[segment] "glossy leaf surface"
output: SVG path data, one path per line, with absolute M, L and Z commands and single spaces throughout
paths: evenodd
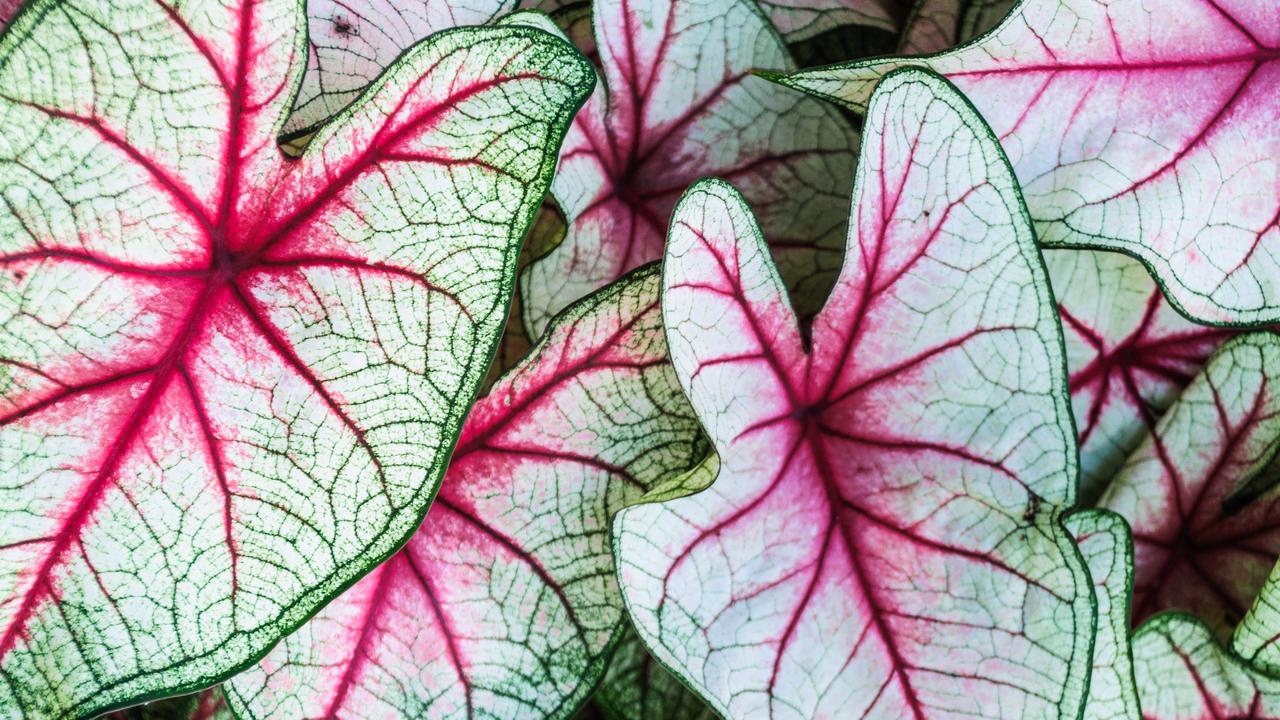
M 1145 0 L 1024 0 L 999 27 L 973 43 L 933 57 L 863 61 L 802 73 L 784 82 L 858 109 L 864 107 L 874 84 L 885 72 L 904 63 L 923 64 L 951 78 L 981 111 L 1010 154 L 1042 242 L 1120 250 L 1138 257 L 1155 270 L 1171 299 L 1191 316 L 1212 322 L 1273 322 L 1280 318 L 1280 125 L 1280 16 L 1271 0 L 1167 0 L 1155 6 Z
M 1248 610 L 1280 554 L 1280 494 L 1271 489 L 1278 477 L 1269 467 L 1280 444 L 1280 383 L 1275 375 L 1280 369 L 1280 336 L 1258 332 L 1230 341 L 1216 354 L 1127 461 L 1098 504 L 1125 517 L 1133 530 L 1135 549 L 1133 616 L 1135 625 L 1159 610 L 1178 609 L 1197 615 L 1224 640 Z
M 548 184 L 559 139 L 594 80 L 589 65 L 564 42 L 530 29 L 472 29 L 439 35 L 407 54 L 349 111 L 319 133 L 302 159 L 286 160 L 275 143 L 305 62 L 302 3 L 280 0 L 173 6 L 152 0 L 41 2 L 23 12 L 0 40 L 0 469 L 0 706 L 42 717 L 91 714 L 147 698 L 206 687 L 250 662 L 403 542 L 425 513 L 503 322 L 521 239 Z
M 1106 511 L 1089 510 L 1073 514 L 1064 523 L 1077 541 L 1094 584 L 1097 618 L 1088 695 L 1083 716 L 1084 720 L 1136 720 L 1140 715 L 1129 643 L 1130 636 L 1129 625 L 1133 564 L 1133 547 L 1128 527 L 1120 517 Z
M 1052 250 L 1045 252 L 1051 282 L 1059 307 L 1068 359 L 1070 389 L 1080 445 L 1082 500 L 1090 503 L 1098 497 L 1143 438 L 1155 428 L 1156 422 L 1213 352 L 1233 332 L 1191 323 L 1175 311 L 1139 262 L 1120 254 L 1085 250 Z
M 856 136 L 835 109 L 751 75 L 753 68 L 791 68 L 786 47 L 752 0 L 599 0 L 593 4 L 594 28 L 605 80 L 575 119 L 564 144 L 552 194 L 569 224 L 563 242 L 520 276 L 525 327 L 536 338 L 554 314 L 576 299 L 614 280 L 627 270 L 660 257 L 671 209 L 688 184 L 701 177 L 716 174 L 739 184 L 755 206 L 781 255 L 784 273 L 795 280 L 803 297 L 825 294 L 838 268 Z
M 260 665 L 229 682 L 231 703 L 240 716 L 250 718 L 316 717 L 563 718 L 570 716 L 596 686 L 625 623 L 608 540 L 609 520 L 617 509 L 635 500 L 649 488 L 699 462 L 706 449 L 667 360 L 658 304 L 659 274 L 650 267 L 578 303 L 558 319 L 541 345 L 474 406 L 431 512 L 406 547 L 278 646 Z
M 628 508 L 614 523 L 622 591 L 640 635 L 652 652 L 726 717 L 955 717 L 1000 707 L 1007 717 L 1076 717 L 1084 698 L 1093 628 L 1092 588 L 1074 543 L 1059 523 L 1060 510 L 1074 502 L 1074 450 L 1063 353 L 1042 261 L 1008 166 L 990 132 L 954 88 L 936 76 L 912 70 L 887 78 L 872 103 L 859 162 L 846 263 L 830 300 L 815 320 L 808 353 L 766 246 L 742 197 L 720 180 L 696 184 L 676 208 L 666 257 L 663 308 L 675 369 L 720 457 L 721 471 L 711 488 L 692 497 Z

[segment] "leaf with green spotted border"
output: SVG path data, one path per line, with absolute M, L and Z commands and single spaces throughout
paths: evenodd
M 781 81 L 861 112 L 879 76 L 903 64 L 924 65 L 952 79 L 984 115 L 1010 155 L 1042 243 L 1125 251 L 1150 266 L 1172 301 L 1192 317 L 1207 322 L 1253 324 L 1280 321 L 1280 122 L 1280 92 L 1280 17 L 1272 0 L 1110 0 L 1022 0 L 995 29 L 972 42 L 933 56 L 867 60 L 802 72 Z
M 1152 618 L 1134 633 L 1132 644 L 1135 673 L 1144 720 L 1275 720 L 1280 717 L 1280 679 L 1265 674 L 1218 644 L 1212 631 L 1195 617 L 1170 611 Z
M 621 588 L 637 630 L 649 649 L 725 717 L 945 717 L 982 714 L 997 706 L 1010 718 L 1075 718 L 1082 708 L 1090 671 L 1095 599 L 1084 564 L 1060 517 L 1075 501 L 1075 449 L 1062 342 L 1043 263 L 1010 169 L 988 127 L 947 81 L 924 71 L 908 70 L 886 77 L 871 103 L 855 183 L 846 264 L 806 344 L 763 238 L 743 197 L 721 180 L 700 181 L 675 210 L 665 262 L 663 310 L 675 370 L 720 458 L 720 472 L 710 488 L 694 496 L 624 509 L 613 525 Z
M 213 684 L 247 665 L 401 544 L 426 511 L 503 325 L 521 239 L 546 191 L 563 131 L 595 81 L 590 65 L 565 42 L 529 28 L 468 29 L 442 33 L 404 55 L 359 101 L 319 132 L 302 158 L 286 160 L 275 143 L 305 65 L 305 20 L 300 0 L 265 0 L 173 5 L 155 0 L 41 0 L 22 12 L 0 39 L 0 475 L 0 706 L 27 717 L 81 716 Z
M 1097 622 L 1092 655 L 1093 662 L 1083 720 L 1137 720 L 1140 714 L 1129 643 L 1129 623 L 1133 565 L 1133 546 L 1129 529 L 1123 519 L 1109 511 L 1087 510 L 1070 515 L 1065 522 L 1080 548 L 1093 582 L 1097 609 Z
M 473 407 L 439 493 L 425 522 L 402 550 L 278 646 L 259 665 L 228 682 L 230 703 L 241 718 L 325 717 L 566 718 L 573 714 L 598 684 L 626 623 L 616 584 L 607 528 L 613 512 L 702 460 L 707 448 L 668 362 L 658 302 L 659 273 L 650 266 L 570 307 L 551 327 L 544 340 Z
M 752 0 L 596 0 L 593 4 L 594 29 L 604 80 L 576 118 L 563 146 L 551 193 L 569 223 L 562 242 L 521 274 L 520 289 L 524 324 L 531 337 L 538 337 L 552 316 L 577 298 L 609 283 L 631 268 L 660 258 L 669 215 L 678 197 L 690 183 L 703 176 L 719 175 L 737 182 L 756 207 L 798 295 L 815 309 L 838 270 L 856 135 L 836 109 L 751 75 L 754 68 L 793 68 L 784 42 Z
M 1126 518 L 1133 531 L 1135 548 L 1133 619 L 1135 625 L 1160 610 L 1175 609 L 1197 615 L 1224 641 L 1249 609 L 1280 554 L 1280 495 L 1274 463 L 1280 440 L 1280 337 L 1267 331 L 1240 336 L 1223 345 L 1124 464 L 1098 504 Z

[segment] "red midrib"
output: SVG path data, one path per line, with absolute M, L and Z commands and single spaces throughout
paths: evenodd
M 0 639 L 0 657 L 7 655 L 13 648 L 33 613 L 38 600 L 53 592 L 51 574 L 71 544 L 91 517 L 126 453 L 130 449 L 159 400 L 176 375 L 191 341 L 217 298 L 225 292 L 225 283 L 207 282 L 181 327 L 175 340 L 152 371 L 152 380 L 130 415 L 99 468 L 56 534 L 54 542 L 45 559 L 36 572 L 30 588 L 24 595 L 22 603 L 14 614 Z
M 1248 64 L 1263 64 L 1280 59 L 1280 48 L 1259 48 L 1254 51 L 1199 59 L 1134 62 L 1100 62 L 1015 64 L 1005 67 L 994 67 L 975 70 L 964 70 L 947 73 L 949 77 L 964 77 L 1043 72 L 1120 72 L 1172 70 L 1214 67 L 1221 65 Z

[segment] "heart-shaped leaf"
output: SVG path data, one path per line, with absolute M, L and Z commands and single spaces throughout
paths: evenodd
M 1060 513 L 1075 500 L 1075 459 L 1064 355 L 1045 272 L 1009 166 L 982 120 L 945 79 L 910 69 L 886 78 L 871 103 L 856 179 L 849 248 L 832 297 L 815 320 L 809 352 L 757 226 L 741 196 L 720 180 L 695 184 L 675 210 L 665 263 L 663 311 L 676 372 L 720 458 L 721 471 L 710 489 L 687 498 L 622 510 L 613 529 L 623 594 L 642 641 L 725 717 L 943 717 L 1001 710 L 1006 718 L 1075 718 L 1085 697 L 1093 629 L 1093 592 L 1074 542 L 1060 524 Z
M 698 177 L 715 174 L 734 180 L 753 202 L 780 253 L 784 271 L 796 279 L 802 297 L 822 296 L 838 269 L 852 168 L 848 158 L 857 136 L 833 108 L 750 75 L 752 69 L 792 67 L 784 44 L 752 0 L 599 0 L 593 4 L 595 30 L 605 81 L 577 116 L 563 146 L 552 195 L 567 217 L 567 233 L 557 247 L 522 273 L 520 287 L 525 328 L 536 338 L 554 314 L 576 299 L 616 279 L 627 270 L 660 257 L 669 214 L 681 192 Z
M 1159 418 L 1213 352 L 1233 332 L 1191 323 L 1173 309 L 1140 263 L 1121 254 L 1095 251 L 1053 250 L 1045 253 L 1050 279 L 1058 301 L 1066 343 L 1071 391 L 1081 453 L 1081 498 L 1086 502 L 1094 501 Z
M 432 717 L 565 718 L 572 714 L 598 683 L 625 624 L 609 546 L 608 526 L 613 513 L 654 486 L 698 462 L 707 450 L 667 359 L 658 304 L 659 273 L 649 267 L 570 308 L 552 327 L 542 343 L 473 408 L 429 517 L 403 550 L 334 602 L 253 668 L 228 683 L 230 700 L 238 715 L 249 718 Z
M 1250 607 L 1280 553 L 1280 494 L 1271 490 L 1279 476 L 1270 465 L 1280 444 L 1280 385 L 1273 373 L 1280 372 L 1280 335 L 1256 333 L 1235 338 L 1219 350 L 1128 460 L 1098 504 L 1125 517 L 1133 530 L 1135 549 L 1133 616 L 1135 625 L 1157 611 L 1175 608 L 1196 614 L 1224 640 Z
M 521 239 L 546 189 L 562 132 L 594 81 L 590 66 L 564 42 L 529 28 L 471 29 L 440 34 L 405 55 L 361 101 L 320 132 L 303 158 L 286 161 L 275 144 L 304 62 L 304 18 L 299 0 L 268 0 L 173 6 L 151 0 L 42 0 L 21 13 L 0 41 L 0 471 L 7 480 L 0 492 L 0 706 L 43 717 L 84 716 L 154 696 L 206 687 L 253 660 L 405 540 L 426 510 L 502 325 Z
M 1140 258 L 1152 268 L 1172 300 L 1193 317 L 1212 322 L 1273 322 L 1280 319 L 1280 127 L 1280 16 L 1271 0 L 1239 0 L 1229 3 L 1200 0 L 1166 0 L 1154 6 L 1147 0 L 1025 0 L 994 30 L 973 43 L 933 57 L 863 61 L 801 73 L 783 82 L 861 110 L 879 76 L 905 63 L 922 64 L 951 78 L 979 108 L 1002 142 L 1015 167 L 1041 242 L 1122 250 Z
M 1165 613 L 1151 619 L 1134 634 L 1132 648 L 1135 674 L 1143 716 L 1147 720 L 1274 720 L 1280 717 L 1280 680 L 1251 667 L 1237 656 L 1218 645 L 1211 631 L 1196 618 L 1180 613 Z
M 1088 697 L 1085 705 L 1084 720 L 1138 720 L 1140 713 L 1129 644 L 1129 625 L 1133 564 L 1133 548 L 1129 530 L 1122 518 L 1105 511 L 1090 510 L 1072 514 L 1064 523 L 1077 541 L 1094 584 L 1097 615 L 1097 627 L 1094 643 Z
M 716 714 L 650 655 L 633 630 L 628 630 L 617 646 L 604 679 L 593 698 L 609 720 L 716 720 Z
M 940 52 L 985 33 L 996 26 L 1008 13 L 1016 0 L 917 0 L 905 24 L 900 43 L 900 52 L 908 54 L 926 54 Z

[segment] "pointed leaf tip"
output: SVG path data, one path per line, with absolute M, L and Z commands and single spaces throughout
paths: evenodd
M 814 321 L 812 350 L 808 352 L 763 238 L 742 196 L 721 180 L 700 181 L 681 199 L 674 214 L 664 267 L 663 313 L 676 372 L 721 460 L 717 480 L 699 495 L 624 509 L 613 526 L 620 584 L 639 634 L 653 653 L 726 718 L 769 714 L 944 717 L 1002 708 L 1010 718 L 1077 717 L 1084 702 L 1094 627 L 1094 596 L 1083 561 L 1059 519 L 1074 500 L 1074 449 L 1062 346 L 1044 268 L 1010 170 L 989 130 L 946 80 L 912 69 L 886 78 L 872 101 L 856 180 L 849 246 L 833 295 Z

